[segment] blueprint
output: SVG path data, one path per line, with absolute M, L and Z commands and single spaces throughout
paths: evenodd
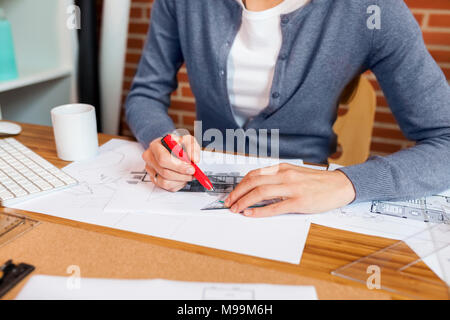
M 376 201 L 372 202 L 371 208 L 371 212 L 386 215 L 407 219 L 413 219 L 426 222 L 439 223 L 450 223 L 450 215 L 447 215 L 445 208 L 450 208 L 450 197 L 442 195 L 436 195 L 428 197 L 414 200 L 399 202 Z

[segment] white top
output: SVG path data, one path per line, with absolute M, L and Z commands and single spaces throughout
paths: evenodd
M 237 0 L 243 7 L 242 24 L 233 44 L 227 62 L 228 77 L 227 79 L 228 93 L 236 121 L 241 128 L 248 119 L 257 115 L 269 105 L 271 90 L 275 67 L 282 43 L 282 35 L 280 23 L 280 15 L 292 12 L 305 5 L 310 0 L 285 0 L 275 7 L 262 11 L 248 11 L 241 0 Z

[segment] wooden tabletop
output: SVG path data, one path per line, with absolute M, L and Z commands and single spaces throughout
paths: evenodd
M 395 293 L 382 290 L 369 290 L 366 285 L 332 275 L 333 270 L 392 245 L 397 241 L 338 230 L 316 225 L 311 226 L 300 265 L 295 265 L 227 252 L 115 229 L 92 225 L 35 213 L 0 207 L 0 212 L 26 215 L 42 223 L 15 240 L 0 248 L 0 263 L 12 258 L 16 263 L 21 262 L 33 264 L 37 269 L 32 274 L 42 274 L 68 276 L 68 267 L 75 265 L 80 267 L 82 277 L 137 279 L 159 278 L 188 281 L 289 284 L 294 285 L 315 285 L 320 299 L 409 299 L 411 292 L 418 294 L 421 298 L 445 298 L 445 292 L 441 292 L 434 287 L 425 287 L 421 292 L 417 292 L 417 286 L 407 282 L 400 284 L 403 293 Z M 23 124 L 23 132 L 15 138 L 58 167 L 63 167 L 69 163 L 57 159 L 52 129 L 48 127 L 27 124 Z M 419 271 L 433 281 L 440 281 L 426 266 L 421 265 Z M 3 298 L 10 299 L 15 297 L 26 281 L 25 280 Z M 99 139 L 100 145 L 116 137 L 100 134 Z

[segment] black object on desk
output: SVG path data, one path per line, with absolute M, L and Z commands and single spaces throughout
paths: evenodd
M 22 280 L 36 268 L 34 266 L 23 263 L 17 265 L 13 264 L 12 260 L 8 260 L 4 265 L 0 266 L 0 298 L 4 295 Z

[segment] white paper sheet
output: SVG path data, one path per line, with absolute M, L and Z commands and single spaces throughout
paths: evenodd
M 100 148 L 100 155 L 92 161 L 76 163 L 67 166 L 64 170 L 80 181 L 80 185 L 72 188 L 14 205 L 14 208 L 37 212 L 73 220 L 195 244 L 273 260 L 297 264 L 300 260 L 309 230 L 309 223 L 303 216 L 289 216 L 266 219 L 253 219 L 230 213 L 226 210 L 215 212 L 199 212 L 198 203 L 191 198 L 211 197 L 206 195 L 183 195 L 187 201 L 196 205 L 192 211 L 198 215 L 189 214 L 189 207 L 175 194 L 163 191 L 165 198 L 158 210 L 154 210 L 152 214 L 144 213 L 141 207 L 134 208 L 129 200 L 129 209 L 116 213 L 103 210 L 123 191 L 131 199 L 136 194 L 132 184 L 121 190 L 124 177 L 134 170 L 143 170 L 143 163 L 141 157 L 142 150 L 138 143 L 117 140 L 112 140 Z M 148 184 L 142 184 L 147 195 L 153 187 Z M 180 210 L 177 215 L 168 215 L 171 211 L 175 213 Z M 219 165 L 215 163 L 209 163 L 210 167 Z M 152 206 L 154 201 L 149 201 L 147 205 Z M 138 196 L 135 202 L 143 201 Z M 245 170 L 255 168 L 248 165 Z M 227 165 L 236 167 L 236 164 L 230 163 Z
M 217 199 L 217 194 L 202 192 L 198 193 L 184 192 L 173 193 L 159 188 L 149 181 L 132 184 L 128 183 L 134 176 L 126 175 L 116 182 L 117 187 L 114 195 L 105 207 L 104 212 L 117 214 L 130 212 L 131 213 L 167 214 L 178 215 L 214 216 L 233 215 L 228 210 L 218 211 L 209 211 L 207 212 L 200 210 Z M 272 166 L 281 163 L 289 163 L 297 165 L 303 165 L 302 160 L 277 160 L 273 159 L 236 156 L 227 154 L 208 152 L 202 152 L 201 156 L 201 160 L 198 165 L 203 171 L 215 174 L 222 173 L 235 173 L 241 176 L 245 176 L 251 170 Z M 131 158 L 139 160 L 142 150 L 138 144 L 129 144 L 117 149 L 117 150 Z M 143 171 L 144 164 L 141 160 L 132 171 L 135 172 Z
M 92 300 L 98 300 L 102 299 L 109 300 L 214 300 L 317 300 L 317 294 L 315 288 L 311 286 L 294 286 L 259 284 L 235 284 L 170 281 L 158 279 L 152 280 L 127 280 L 93 279 L 84 278 L 76 279 L 63 277 L 43 276 L 33 276 L 27 283 L 16 298 L 18 300 L 79 300 L 83 299 Z

